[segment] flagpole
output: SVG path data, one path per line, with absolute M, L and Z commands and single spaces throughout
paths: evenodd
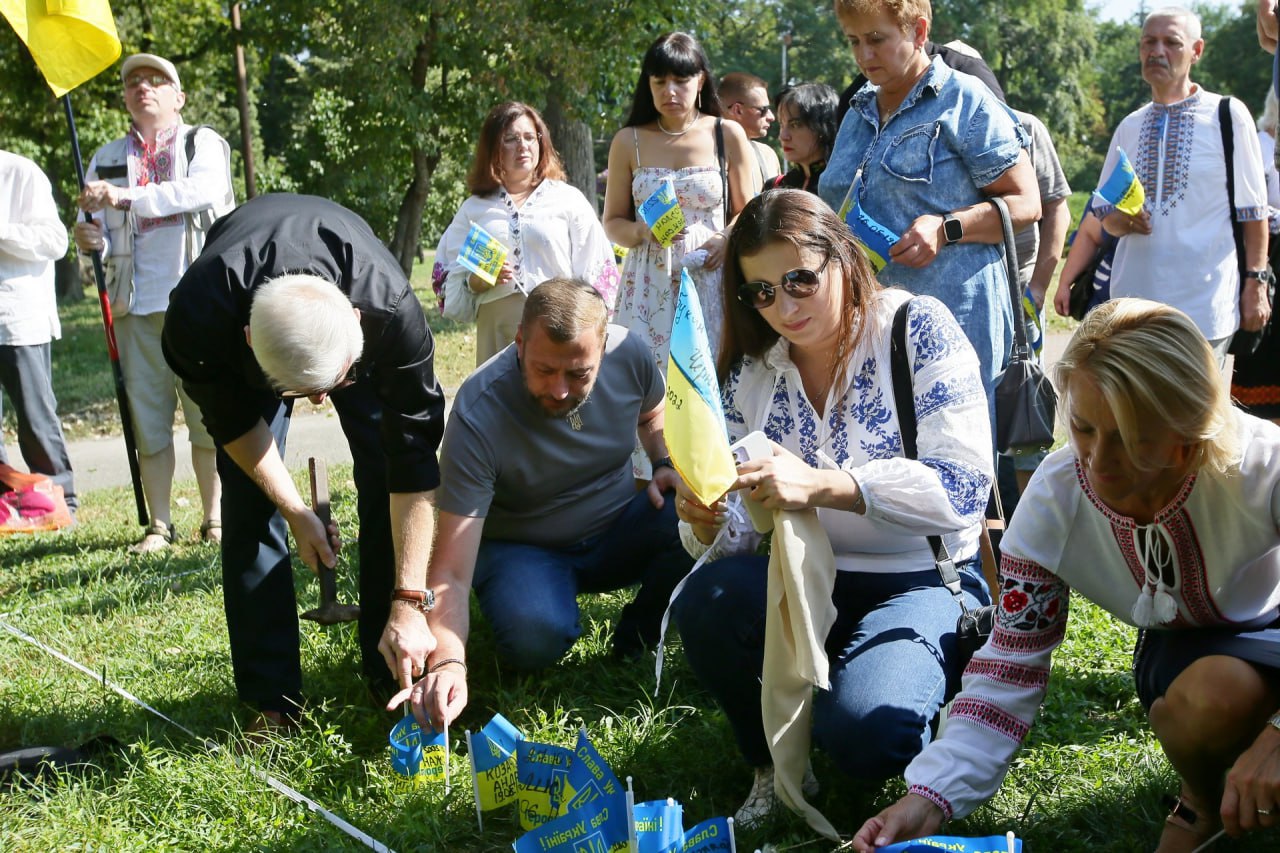
M 634 816 L 635 801 L 633 787 L 633 777 L 629 775 L 626 778 L 627 789 L 625 795 L 626 817 L 628 832 L 628 848 L 631 853 L 638 853 L 638 842 Z
M 95 250 L 91 254 L 109 358 L 111 364 L 117 400 L 139 523 L 144 526 L 148 524 L 150 519 L 140 477 L 139 457 L 134 436 L 132 416 L 129 408 L 127 392 L 121 367 L 109 297 L 107 292 L 101 251 Z M 79 184 L 83 191 L 85 184 L 85 173 L 69 94 L 63 94 L 62 99 L 69 129 L 74 163 Z M 92 222 L 92 216 L 85 211 L 85 222 Z
M 479 832 L 483 833 L 483 826 L 482 813 L 478 783 L 478 774 L 476 768 L 475 752 L 472 745 L 472 734 L 469 729 L 465 729 L 464 733 L 471 769 L 471 775 L 473 786 L 473 791 Z

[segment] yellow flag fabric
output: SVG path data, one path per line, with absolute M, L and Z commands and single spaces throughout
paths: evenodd
M 737 480 L 737 471 L 729 444 L 715 371 L 698 298 L 687 269 L 682 271 L 680 288 L 670 342 L 664 432 L 667 448 L 677 472 L 702 504 L 709 506 L 721 497 Z
M 36 63 L 56 97 L 60 97 L 110 67 L 121 56 L 121 46 L 108 0 L 0 0 L 0 12 L 10 23 L 21 40 L 26 44 Z

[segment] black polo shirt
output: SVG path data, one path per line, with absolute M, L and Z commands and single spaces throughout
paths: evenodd
M 213 225 L 203 250 L 171 294 L 162 337 L 164 356 L 202 412 L 204 424 L 219 446 L 245 435 L 258 423 L 266 397 L 276 396 L 244 338 L 254 291 L 262 283 L 286 273 L 312 274 L 336 283 L 360 312 L 364 343 L 356 382 L 371 383 L 382 406 L 380 425 L 390 492 L 400 493 L 430 490 L 440 483 L 436 453 L 443 432 L 444 398 L 433 368 L 434 342 L 422 308 L 397 262 L 361 217 L 337 204 L 315 196 L 271 194 L 250 200 Z

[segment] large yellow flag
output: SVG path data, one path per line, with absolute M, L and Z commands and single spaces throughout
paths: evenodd
M 664 434 L 674 467 L 702 504 L 709 506 L 725 494 L 737 479 L 736 466 L 730 449 L 717 381 L 699 301 L 687 270 L 683 270 L 670 342 Z
M 60 97 L 110 67 L 121 54 L 121 46 L 108 0 L 0 0 L 0 12 L 10 23 L 21 40 L 26 44 L 36 63 L 56 97 Z

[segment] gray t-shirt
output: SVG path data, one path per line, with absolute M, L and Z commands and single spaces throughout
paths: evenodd
M 1069 196 L 1071 191 L 1052 140 L 1046 127 L 1036 116 L 1019 111 L 1012 111 L 1030 136 L 1029 157 L 1036 175 L 1041 202 L 1055 201 Z M 1033 273 L 1039 246 L 1040 222 L 1034 222 L 1015 235 L 1015 246 L 1019 264 L 1020 286 L 1025 289 Z
M 665 396 L 665 383 L 643 341 L 620 326 L 610 324 L 600 370 L 588 401 L 580 408 L 581 428 L 575 431 L 567 418 L 548 417 L 530 394 L 520 372 L 515 345 L 509 346 L 470 376 L 458 391 L 446 426 L 441 451 L 441 483 L 435 499 L 438 509 L 459 515 L 485 518 L 483 538 L 562 548 L 603 532 L 636 494 L 631 462 L 639 416 L 655 408 Z

